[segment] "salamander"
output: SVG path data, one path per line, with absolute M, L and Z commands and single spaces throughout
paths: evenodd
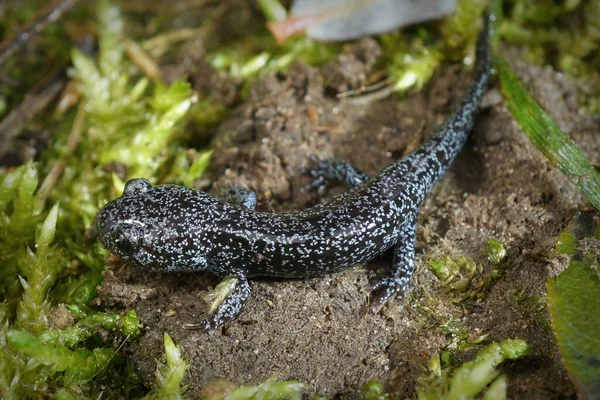
M 312 187 L 321 187 L 337 180 L 350 185 L 350 190 L 308 209 L 298 211 L 275 213 L 255 210 L 256 198 L 253 192 L 241 189 L 232 189 L 226 198 L 174 185 L 152 186 L 148 180 L 139 178 L 128 181 L 121 197 L 111 201 L 100 211 L 95 221 L 95 230 L 103 247 L 130 263 L 156 271 L 172 272 L 185 271 L 206 271 L 228 279 L 226 294 L 212 313 L 199 322 L 184 325 L 188 328 L 214 329 L 237 316 L 250 296 L 249 277 L 303 278 L 332 273 L 364 263 L 393 247 L 394 258 L 391 270 L 373 283 L 369 288 L 375 292 L 372 307 L 376 313 L 389 299 L 406 291 L 414 270 L 414 251 L 417 214 L 425 198 L 462 149 L 474 124 L 474 120 L 490 77 L 491 57 L 489 44 L 490 26 L 493 16 L 486 16 L 476 47 L 476 57 L 473 80 L 455 111 L 439 128 L 432 138 L 415 151 L 401 158 L 373 177 L 369 177 L 347 163 L 324 160 L 305 172 L 313 177 Z

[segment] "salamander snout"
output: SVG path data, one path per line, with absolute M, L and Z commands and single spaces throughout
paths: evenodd
M 95 229 L 101 244 L 108 250 L 126 260 L 134 262 L 139 261 L 137 256 L 142 247 L 142 243 L 145 233 L 145 225 L 138 214 L 138 207 L 136 207 L 136 197 L 148 191 L 151 187 L 148 181 L 144 179 L 133 179 L 127 183 L 122 197 L 108 203 L 98 214 L 95 221 Z
M 107 235 L 110 245 L 109 250 L 123 258 L 127 258 L 138 250 L 141 245 L 142 237 L 143 239 L 143 231 L 138 226 L 126 223 L 121 223 L 112 228 L 112 229 Z
M 103 247 L 125 259 L 129 259 L 131 256 L 141 245 L 144 234 L 143 226 L 134 220 L 127 218 L 122 218 L 121 213 L 116 211 L 114 205 L 109 203 L 105 208 L 101 210 L 96 219 L 96 230 L 100 241 Z

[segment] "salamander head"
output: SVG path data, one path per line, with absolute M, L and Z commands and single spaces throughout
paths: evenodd
M 153 187 L 146 179 L 133 179 L 128 181 L 121 197 L 110 202 L 101 210 L 96 218 L 95 227 L 98 238 L 103 247 L 127 261 L 145 268 L 163 271 L 186 270 L 202 270 L 206 268 L 207 258 L 207 249 L 202 245 L 201 234 L 185 229 L 188 216 L 182 210 L 187 193 L 197 193 L 187 189 L 169 185 Z

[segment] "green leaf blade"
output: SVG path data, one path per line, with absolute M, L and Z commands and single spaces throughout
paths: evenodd
M 547 283 L 548 303 L 552 326 L 567 372 L 583 398 L 594 393 L 600 393 L 600 280 L 596 254 L 589 251 L 586 245 L 580 247 L 580 241 L 585 239 L 589 246 L 589 241 L 599 241 L 595 237 L 600 219 L 599 214 L 578 214 L 563 233 L 559 236 L 557 251 L 565 250 L 571 258 L 568 267 L 557 276 L 550 278 Z M 569 236 L 569 246 L 560 245 Z

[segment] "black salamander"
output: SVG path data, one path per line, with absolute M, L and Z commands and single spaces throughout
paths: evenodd
M 202 192 L 173 185 L 152 186 L 146 179 L 134 179 L 127 182 L 123 196 L 110 202 L 97 215 L 95 228 L 102 245 L 128 262 L 156 271 L 208 271 L 219 276 L 229 277 L 229 291 L 213 313 L 199 323 L 185 325 L 189 328 L 213 329 L 236 317 L 250 297 L 249 277 L 305 278 L 335 272 L 367 262 L 390 248 L 394 248 L 394 260 L 390 273 L 377 280 L 370 288 L 378 293 L 372 307 L 377 312 L 393 295 L 405 293 L 414 269 L 414 249 L 417 211 L 437 180 L 444 174 L 464 145 L 471 129 L 490 76 L 491 58 L 489 44 L 490 22 L 494 18 L 487 16 L 478 40 L 473 81 L 456 110 L 439 129 L 435 136 L 416 151 L 391 164 L 375 177 L 370 178 L 347 163 L 322 161 L 307 172 L 314 178 L 313 187 L 324 185 L 333 180 L 345 182 L 352 187 L 349 191 L 319 205 L 302 211 L 275 213 L 255 211 L 256 199 L 254 193 L 240 189 L 232 189 L 228 200 Z

